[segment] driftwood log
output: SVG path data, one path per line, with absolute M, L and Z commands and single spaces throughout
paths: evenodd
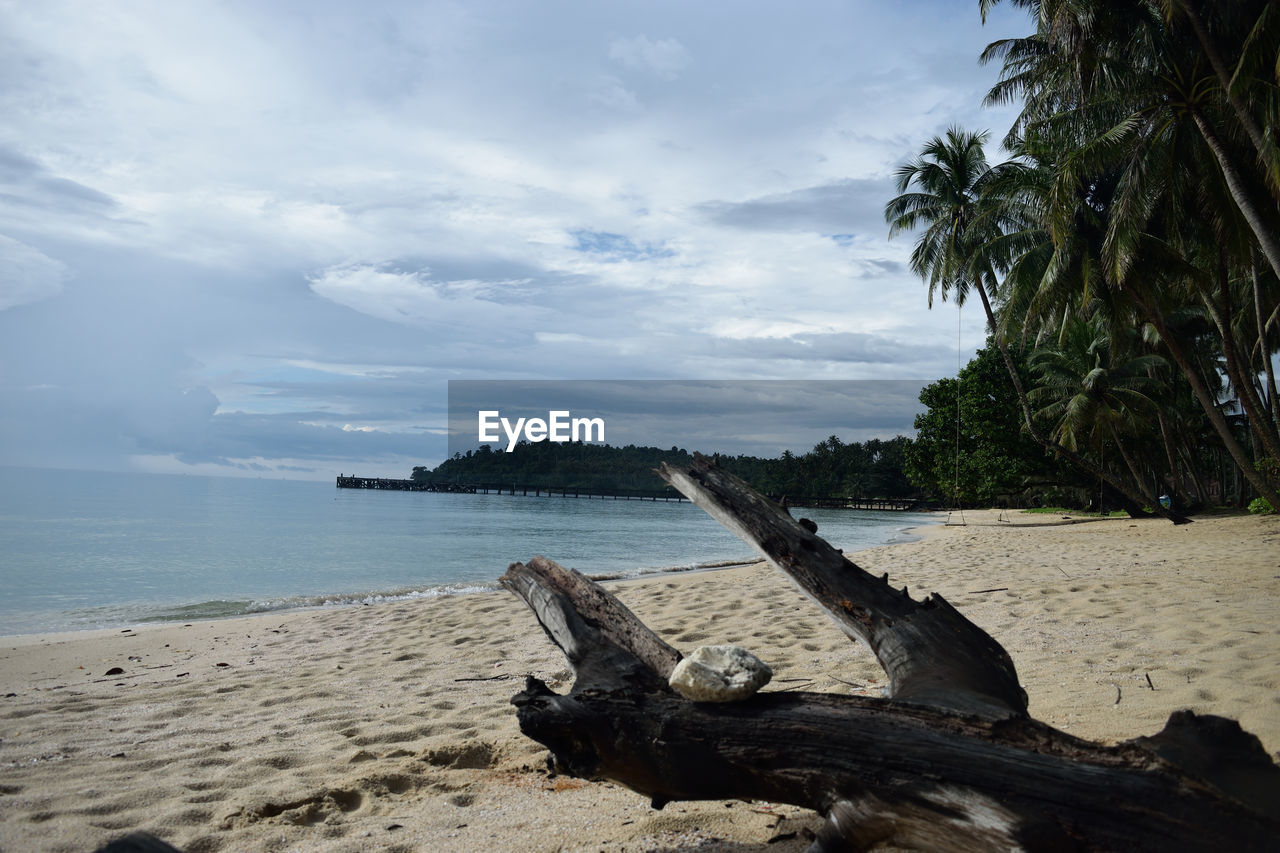
M 513 701 L 523 733 L 550 748 L 553 770 L 582 778 L 611 779 L 649 797 L 655 809 L 675 800 L 758 799 L 809 807 L 828 818 L 809 851 L 865 850 L 884 843 L 925 850 L 1280 850 L 1280 772 L 1258 740 L 1232 720 L 1184 711 L 1173 714 L 1161 732 L 1110 746 L 1082 740 L 1030 718 L 1013 662 L 1002 646 L 936 594 L 919 601 L 862 570 L 779 507 L 703 458 L 687 469 L 663 467 L 661 475 L 784 572 L 851 637 L 867 645 L 890 678 L 887 699 L 794 692 L 764 692 L 740 703 L 694 703 L 670 690 L 666 680 L 682 655 L 652 632 L 617 599 L 587 578 L 541 557 L 511 566 L 501 582 L 527 602 L 551 640 L 562 649 L 577 675 L 571 693 L 559 695 L 533 676 Z

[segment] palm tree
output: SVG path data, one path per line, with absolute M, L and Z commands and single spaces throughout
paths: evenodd
M 981 269 L 975 269 L 973 262 L 978 247 L 997 235 L 990 231 L 984 233 L 973 225 L 979 219 L 984 187 L 992 175 L 983 148 L 989 136 L 988 132 L 972 133 L 953 126 L 942 136 L 935 136 L 925 144 L 919 156 L 896 169 L 895 180 L 899 195 L 886 205 L 885 215 L 890 227 L 890 237 L 924 226 L 911 255 L 911 269 L 927 283 L 930 308 L 937 293 L 945 300 L 951 295 L 962 306 L 971 288 L 978 289 L 991 317 Z
M 1022 135 L 1033 129 L 1074 140 L 1064 179 L 1077 182 L 1100 162 L 1117 155 L 1149 162 L 1148 148 L 1159 158 L 1160 138 L 1185 128 L 1198 136 L 1210 162 L 1215 162 L 1233 201 L 1274 272 L 1280 277 L 1280 239 L 1275 228 L 1280 196 L 1274 140 L 1267 140 L 1261 128 L 1275 126 L 1280 116 L 1274 81 L 1260 76 L 1268 47 L 1274 73 L 1274 43 L 1280 36 L 1280 17 L 1266 0 L 1234 0 L 1229 4 L 1189 0 L 1035 0 L 1020 0 L 1014 4 L 1032 10 L 1038 26 L 1034 37 L 994 42 L 982 55 L 982 61 L 1003 60 L 1002 78 L 988 96 L 989 103 L 1023 99 L 1023 109 L 1013 131 Z M 994 0 L 979 0 L 984 18 Z M 1235 76 L 1228 78 L 1228 55 Z M 1238 11 L 1222 14 L 1223 5 Z
M 1273 139 L 1269 141 L 1263 127 L 1276 127 L 1279 104 L 1275 96 L 1275 86 L 1266 78 L 1273 72 L 1277 48 L 1280 43 L 1280 6 L 1266 0 L 1253 0 L 1207 4 L 1190 0 L 1160 0 L 1160 6 L 1171 27 L 1184 24 L 1189 27 L 1213 70 L 1222 94 L 1265 169 L 1273 196 L 1280 202 L 1280 157 Z
M 1142 484 L 1150 500 L 1155 495 L 1129 448 L 1130 444 L 1149 440 L 1158 421 L 1155 398 L 1161 386 L 1155 377 L 1165 369 L 1165 360 L 1154 354 L 1138 352 L 1131 342 L 1136 332 L 1121 336 L 1131 340 L 1118 342 L 1095 322 L 1074 318 L 1059 336 L 1055 346 L 1038 348 L 1031 356 L 1030 365 L 1039 382 L 1029 395 L 1032 402 L 1045 404 L 1036 414 L 1054 424 L 1051 437 L 1070 449 L 1081 453 L 1090 448 L 1100 453 L 1109 446 L 1118 452 L 1136 483 Z
M 995 333 L 999 328 L 990 293 L 995 292 L 1000 282 L 997 270 L 999 259 L 991 249 L 1010 233 L 1027 225 L 1023 209 L 1011 201 L 1012 197 L 995 190 L 1001 186 L 1002 171 L 990 168 L 983 149 L 988 133 L 972 133 L 953 127 L 942 137 L 934 137 L 925 144 L 920 155 L 899 168 L 895 174 L 899 195 L 886 204 L 885 213 L 892 237 L 909 230 L 922 229 L 911 254 L 911 269 L 928 284 L 930 306 L 935 292 L 962 305 L 970 290 L 978 292 L 990 330 Z M 1048 451 L 1110 484 L 1127 498 L 1134 513 L 1150 502 L 1150 496 L 1060 443 L 1048 439 L 1038 429 L 1028 397 L 1002 336 L 994 336 L 1022 408 L 1025 426 L 1032 438 Z M 1154 509 L 1179 524 L 1190 521 L 1155 504 Z
M 911 254 L 910 267 L 928 285 L 928 303 L 931 308 L 935 294 L 963 305 L 970 291 L 978 292 L 990 332 L 996 332 L 998 325 L 991 294 L 999 284 L 992 250 L 1006 235 L 1007 197 L 992 191 L 1000 182 L 1000 172 L 989 167 L 983 147 L 989 135 L 986 131 L 974 134 L 952 126 L 943 137 L 934 137 L 926 143 L 919 156 L 899 167 L 895 175 L 898 194 L 884 208 L 891 239 L 902 232 L 922 229 Z M 1000 336 L 995 336 L 1015 388 L 1027 414 L 1027 428 L 1035 434 L 1029 407 L 1025 405 L 1025 389 Z
M 1041 296 L 1071 289 L 1072 263 L 1092 272 L 1072 298 L 1048 300 L 1051 307 L 1082 306 L 1104 287 L 1117 290 L 1158 330 L 1226 449 L 1257 491 L 1274 502 L 1280 495 L 1280 480 L 1257 469 L 1221 412 L 1216 375 L 1199 372 L 1168 330 L 1165 313 L 1196 302 L 1216 327 L 1225 372 L 1258 443 L 1272 459 L 1280 459 L 1280 433 L 1270 361 L 1270 328 L 1263 315 L 1277 300 L 1280 266 L 1280 164 L 1272 130 L 1280 117 L 1280 98 L 1272 76 L 1280 29 L 1280 11 L 1268 0 L 1241 0 L 1228 4 L 1190 0 L 1013 0 L 1035 14 L 1036 32 L 1028 38 L 997 41 L 984 52 L 982 61 L 1001 60 L 1002 78 L 988 96 L 989 103 L 1022 99 L 1022 111 L 1011 133 L 1031 137 L 1053 153 L 1055 179 L 1046 200 L 1045 220 L 1056 258 L 1037 288 Z M 1099 223 L 1105 235 L 1099 252 L 1079 237 L 1083 220 Z M 1258 254 L 1266 260 L 1268 276 L 1256 275 Z M 1240 321 L 1246 313 L 1253 322 L 1246 335 Z M 996 0 L 979 0 L 983 15 Z M 1266 387 L 1257 382 L 1259 373 L 1267 373 Z

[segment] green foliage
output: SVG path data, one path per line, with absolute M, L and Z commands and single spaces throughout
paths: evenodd
M 904 469 L 911 482 L 931 493 L 946 497 L 946 502 L 970 506 L 989 506 L 1000 500 L 1012 498 L 1021 502 L 1034 484 L 1052 476 L 1055 467 L 1042 450 L 1023 430 L 1021 409 L 1001 355 L 993 345 L 986 346 L 960 371 L 958 387 L 960 406 L 959 464 L 957 482 L 956 423 L 957 379 L 944 379 L 923 388 L 919 398 L 929 409 L 915 418 L 917 436 L 907 452 Z M 1024 374 L 1026 365 L 1014 364 Z
M 619 447 L 581 443 L 521 442 L 509 453 L 486 446 L 464 454 L 458 454 L 431 470 L 419 465 L 412 470 L 413 481 L 449 484 L 525 485 L 606 490 L 660 490 L 668 487 L 653 471 L 663 462 L 676 465 L 690 465 L 693 455 L 675 446 L 667 450 L 631 445 Z M 903 470 L 911 439 L 901 436 L 886 440 L 845 443 L 833 435 L 800 457 L 787 450 L 777 459 L 715 454 L 715 462 L 761 491 L 774 497 L 867 498 L 903 499 L 920 497 L 920 491 L 907 478 Z
M 1244 492 L 1225 495 L 1229 483 L 1243 481 L 1272 505 L 1280 500 L 1280 470 L 1257 463 L 1260 456 L 1280 458 L 1280 425 L 1272 415 L 1279 395 L 1272 365 L 1280 341 L 1271 320 L 1280 304 L 1280 245 L 1274 221 L 1280 206 L 1280 153 L 1271 129 L 1280 125 L 1280 100 L 1275 97 L 1275 61 L 1280 21 L 1270 0 L 1125 2 L 1049 0 L 1015 4 L 1031 11 L 1031 35 L 993 42 L 981 57 L 1002 69 L 987 102 L 1014 104 L 1020 111 L 1003 144 L 1015 156 L 967 202 L 975 218 L 956 222 L 978 237 L 962 246 L 971 265 L 988 263 L 1001 280 L 990 279 L 995 329 L 1010 347 L 1029 341 L 1041 349 L 1032 400 L 1051 422 L 1052 438 L 1129 493 L 1172 496 L 1175 506 L 1194 506 L 1215 492 L 1239 502 Z
M 1112 336 L 1095 320 L 1090 322 L 1077 318 L 1065 325 L 1054 345 L 1039 348 L 1031 354 L 1030 363 L 1039 385 L 1029 395 L 1032 401 L 1044 407 L 1036 414 L 1053 422 L 1053 438 L 1072 450 L 1106 446 L 1122 433 L 1133 433 L 1150 420 L 1156 406 L 1153 400 L 1161 389 L 1165 361 L 1159 356 L 1141 353 L 1136 346 L 1123 344 L 1137 337 L 1130 329 L 1126 335 Z
M 630 445 L 618 448 L 581 442 L 565 443 L 538 442 L 532 443 L 522 441 L 509 453 L 484 445 L 477 450 L 454 456 L 433 469 L 414 468 L 413 479 L 422 482 L 453 484 L 528 485 L 593 489 L 619 489 L 660 490 L 666 486 L 653 471 L 663 460 L 672 464 L 688 464 L 692 457 L 686 452 L 674 447 L 668 450 Z
M 1255 514 L 1269 514 L 1275 512 L 1270 503 L 1264 498 L 1259 497 L 1250 502 L 1248 506 L 1248 512 Z
M 1253 493 L 1280 504 L 1280 423 L 1273 414 L 1280 397 L 1272 362 L 1280 344 L 1273 322 L 1280 305 L 1280 243 L 1274 221 L 1280 206 L 1280 152 L 1271 129 L 1280 125 L 1274 68 L 1280 25 L 1274 0 L 1127 2 L 1045 0 L 1014 4 L 1030 11 L 1031 35 L 991 43 L 980 59 L 1002 69 L 987 101 L 1018 106 L 1016 121 L 1002 143 L 1013 159 L 988 167 L 983 150 L 987 135 L 954 128 L 924 144 L 920 155 L 898 168 L 897 196 L 885 207 L 891 233 L 918 232 L 912 267 L 934 293 L 958 299 L 978 292 L 997 343 L 1005 349 L 1034 349 L 1034 381 L 1022 380 L 1019 392 L 1037 441 L 1071 463 L 1064 486 L 1089 489 L 1135 510 L 1168 494 L 1176 511 L 1197 506 L 1214 493 L 1239 503 Z M 964 449 L 958 478 L 919 447 L 913 475 L 979 503 L 990 468 Z

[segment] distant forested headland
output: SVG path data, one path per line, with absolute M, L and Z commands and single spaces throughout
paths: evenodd
M 629 445 L 621 447 L 581 443 L 521 442 L 509 453 L 483 445 L 479 450 L 453 456 L 432 470 L 420 465 L 412 470 L 413 481 L 440 484 L 515 484 L 603 491 L 660 490 L 667 486 L 653 471 L 661 463 L 689 465 L 693 454 L 676 447 L 666 449 Z M 907 437 L 846 443 L 833 436 L 799 456 L 788 450 L 776 459 L 715 454 L 716 462 L 767 495 L 843 499 L 874 499 L 913 500 L 927 497 L 927 492 L 911 482 L 905 472 L 905 453 L 913 442 Z

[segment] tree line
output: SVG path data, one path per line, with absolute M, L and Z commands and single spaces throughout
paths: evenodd
M 668 488 L 653 471 L 662 463 L 688 466 L 693 455 L 677 446 L 669 449 L 631 445 L 620 447 L 579 442 L 521 442 L 509 453 L 484 445 L 477 450 L 459 453 L 434 468 L 415 466 L 411 479 L 422 483 L 516 485 L 603 490 L 659 490 Z M 912 440 L 906 437 L 845 443 L 835 434 L 800 456 L 787 449 L 776 460 L 744 455 L 714 454 L 713 458 L 721 466 L 750 483 L 757 490 L 774 497 L 799 496 L 838 499 L 922 499 L 927 494 L 908 479 L 905 472 L 905 457 Z

